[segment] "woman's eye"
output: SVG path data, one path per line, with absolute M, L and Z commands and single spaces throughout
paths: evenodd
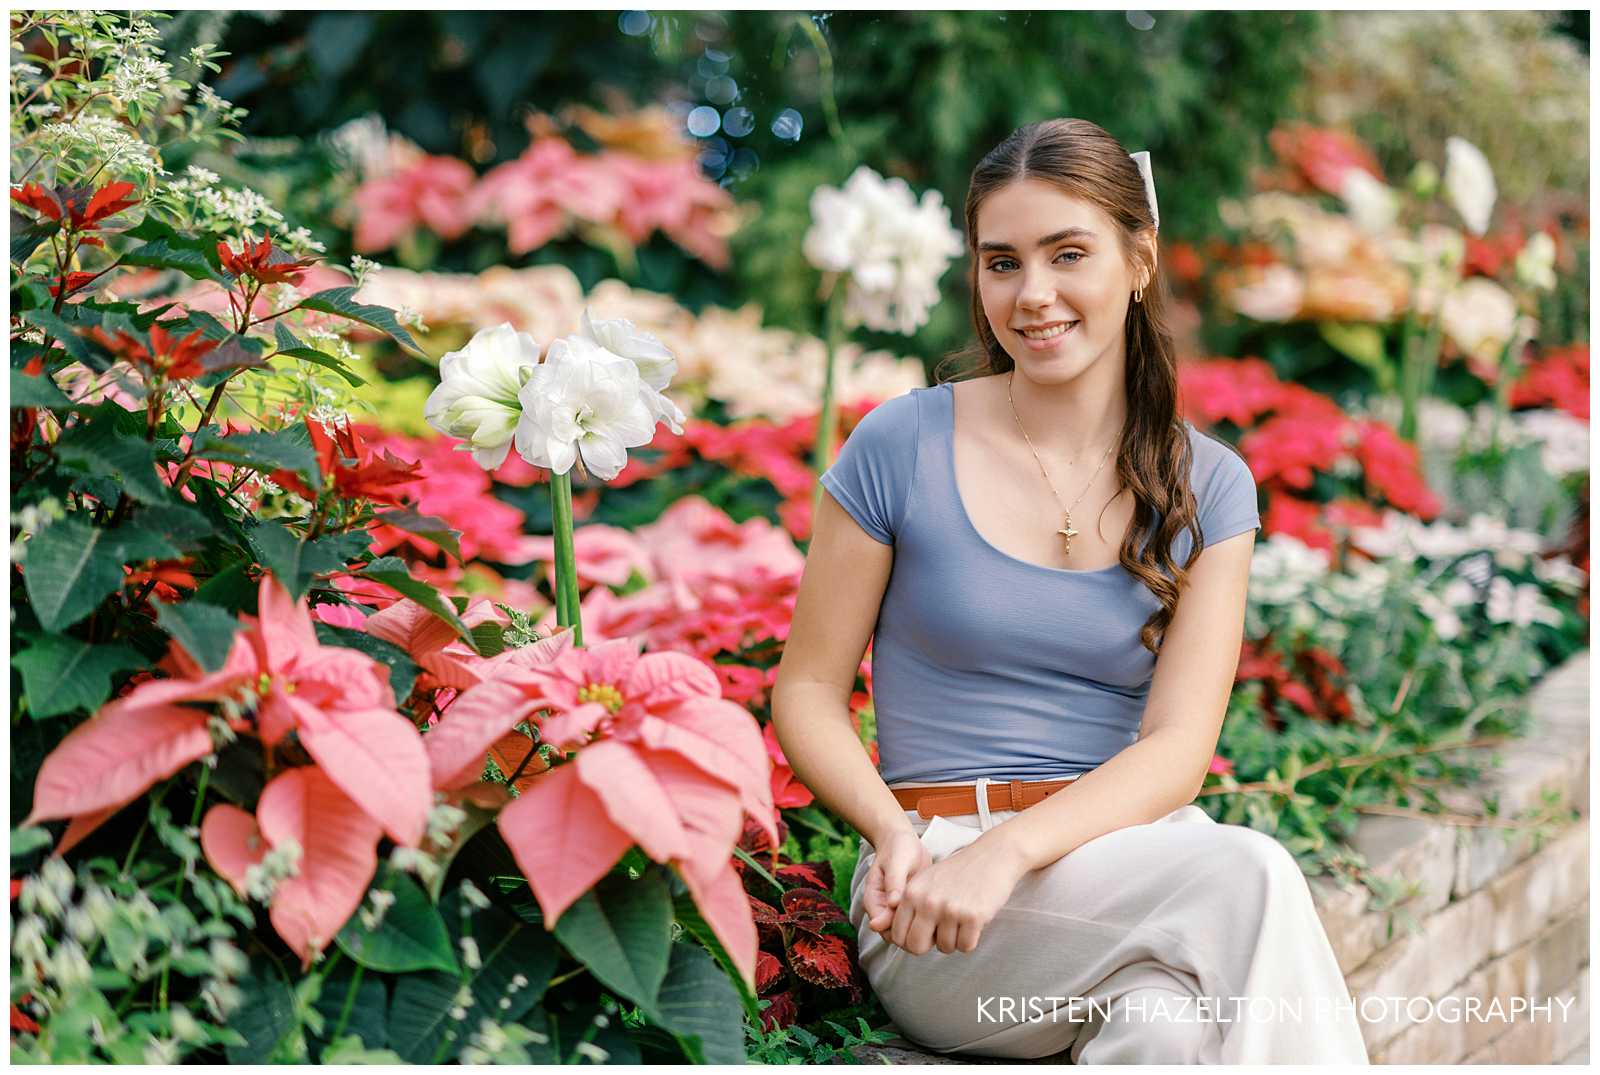
M 1006 258 L 998 258 L 989 263 L 988 269 L 993 272 L 1007 272 L 1012 271 L 1015 265 L 1014 259 Z M 1069 250 L 1057 255 L 1055 261 L 1060 262 L 1062 258 L 1070 256 L 1073 260 L 1067 261 L 1066 264 L 1075 265 L 1086 257 L 1081 251 Z

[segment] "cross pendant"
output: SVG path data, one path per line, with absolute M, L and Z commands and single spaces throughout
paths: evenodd
M 1070 555 L 1071 539 L 1080 533 L 1071 527 L 1070 512 L 1066 517 L 1064 529 L 1056 531 L 1064 536 L 1065 544 L 1064 553 Z

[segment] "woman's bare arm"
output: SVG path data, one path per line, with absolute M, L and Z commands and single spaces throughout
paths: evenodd
M 796 775 L 822 803 L 843 818 L 877 848 L 895 830 L 911 831 L 910 823 L 861 744 L 849 715 L 849 702 L 860 663 L 872 634 L 893 561 L 893 547 L 874 540 L 826 491 L 822 494 L 790 630 L 772 692 L 772 720 L 781 747 Z

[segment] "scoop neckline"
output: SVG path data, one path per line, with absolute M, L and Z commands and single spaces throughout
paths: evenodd
M 954 454 L 954 382 L 945 381 L 939 386 L 945 390 L 947 408 L 945 425 L 946 439 L 945 462 L 946 478 L 954 500 L 956 510 L 970 535 L 983 547 L 999 558 L 1037 571 L 1070 576 L 1089 576 L 1105 574 L 1124 567 L 1120 560 L 1102 568 L 1088 569 L 1060 568 L 1028 561 L 1008 553 L 994 545 L 979 531 L 968 512 L 960 489 Z

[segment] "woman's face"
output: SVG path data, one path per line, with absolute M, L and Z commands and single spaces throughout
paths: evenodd
M 1100 209 L 1040 180 L 1022 179 L 993 192 L 981 205 L 976 219 L 979 290 L 984 313 L 1000 345 L 1028 377 L 1051 384 L 1072 380 L 1106 354 L 1120 368 L 1126 315 L 1141 276 L 1123 257 L 1112 220 Z

